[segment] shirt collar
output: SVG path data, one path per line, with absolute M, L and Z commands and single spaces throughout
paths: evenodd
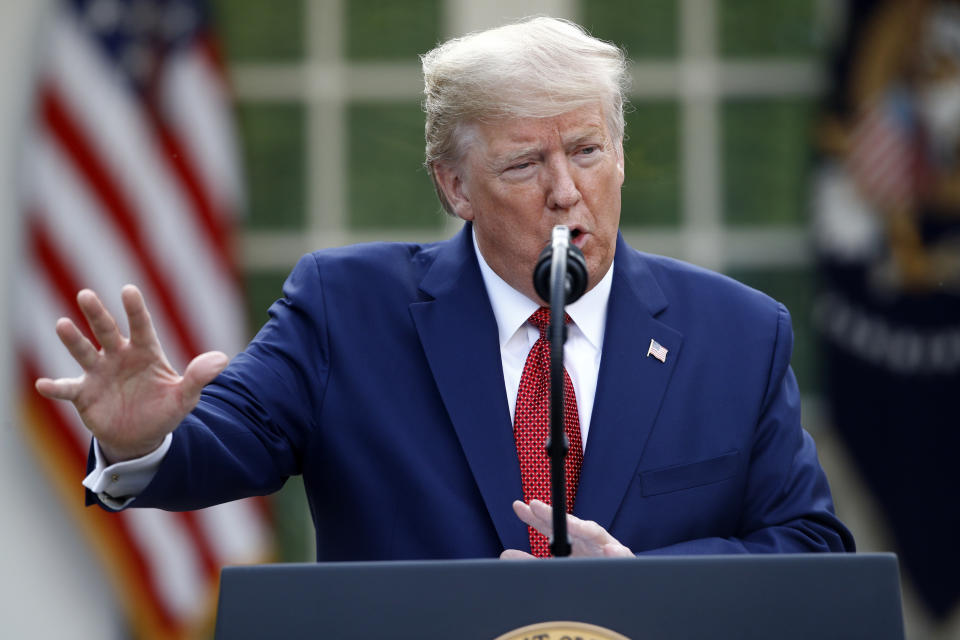
M 540 305 L 512 287 L 493 271 L 480 252 L 474 231 L 472 235 L 474 247 L 483 280 L 488 294 L 498 327 L 499 339 L 501 347 L 510 339 Z M 596 350 L 600 350 L 602 346 L 608 305 L 613 273 L 613 263 L 602 279 L 589 291 L 573 304 L 567 306 L 566 310 L 575 325 Z

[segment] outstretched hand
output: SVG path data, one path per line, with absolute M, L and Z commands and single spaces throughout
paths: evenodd
M 571 557 L 633 557 L 633 553 L 596 522 L 582 520 L 567 513 L 567 522 L 568 536 L 571 542 Z M 553 533 L 552 516 L 552 507 L 539 500 L 532 500 L 529 505 L 517 499 L 512 506 L 518 518 L 550 539 Z M 507 549 L 501 553 L 501 559 L 531 559 L 535 557 L 527 552 L 514 549 Z
M 120 293 L 130 328 L 129 339 L 122 335 L 116 322 L 93 291 L 85 289 L 77 293 L 77 302 L 95 338 L 101 346 L 98 351 L 69 318 L 62 318 L 57 321 L 55 332 L 84 372 L 78 378 L 39 378 L 35 384 L 37 391 L 48 398 L 70 401 L 74 404 L 83 422 L 97 439 L 104 455 L 112 462 L 135 458 L 153 451 L 198 403 L 201 389 L 226 367 L 229 358 L 221 352 L 209 352 L 199 355 L 190 362 L 181 377 L 170 365 L 158 341 L 154 327 L 140 291 L 134 285 L 126 285 Z

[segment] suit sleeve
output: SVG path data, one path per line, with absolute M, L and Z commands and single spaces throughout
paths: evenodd
M 641 553 L 664 555 L 750 553 L 794 553 L 816 551 L 856 551 L 853 537 L 835 514 L 827 479 L 819 463 L 813 438 L 800 425 L 800 395 L 795 376 L 789 364 L 793 340 L 789 314 L 783 305 L 779 305 L 776 337 L 765 394 L 751 452 L 742 512 L 736 537 L 689 540 Z

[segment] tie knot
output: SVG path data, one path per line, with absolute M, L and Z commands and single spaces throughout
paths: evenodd
M 541 307 L 531 315 L 527 320 L 540 331 L 541 335 L 544 335 L 550 322 L 551 316 L 551 311 L 549 307 Z M 571 320 L 570 316 L 565 313 L 564 318 L 565 324 L 569 324 Z

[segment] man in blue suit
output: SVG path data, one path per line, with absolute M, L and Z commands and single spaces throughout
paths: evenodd
M 811 438 L 800 426 L 799 393 L 789 362 L 793 343 L 789 317 L 782 305 L 721 275 L 631 249 L 618 233 L 623 165 L 623 96 L 627 69 L 622 52 L 564 21 L 538 18 L 449 41 L 424 56 L 427 164 L 444 209 L 466 221 L 461 233 L 447 241 L 428 245 L 383 243 L 316 252 L 301 258 L 258 336 L 231 363 L 217 351 L 196 357 L 180 376 L 167 365 L 139 291 L 127 286 L 121 294 L 131 329 L 127 339 L 91 290 L 78 293 L 78 301 L 102 349 L 96 350 L 69 319 L 57 322 L 58 335 L 85 372 L 79 379 L 37 380 L 40 393 L 73 402 L 94 436 L 88 497 L 111 508 L 144 507 L 184 510 L 277 490 L 290 475 L 302 473 L 316 529 L 319 560 L 528 556 L 534 529 L 550 534 L 550 509 L 539 501 L 524 502 L 527 480 L 515 438 L 525 361 L 540 332 L 527 319 L 543 304 L 531 284 L 534 265 L 555 224 L 566 224 L 588 267 L 588 292 L 572 306 L 565 362 L 574 392 L 582 445 L 582 465 L 569 525 L 574 555 L 607 555 L 854 550 L 851 535 L 834 515 L 830 493 Z

